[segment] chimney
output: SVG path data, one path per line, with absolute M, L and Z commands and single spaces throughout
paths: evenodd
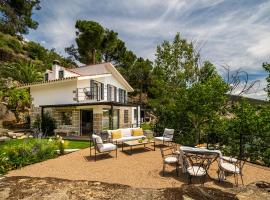
M 53 79 L 58 79 L 59 77 L 58 78 L 59 74 L 59 70 L 61 69 L 60 62 L 58 60 L 54 60 L 53 63 L 52 69 L 52 73 Z

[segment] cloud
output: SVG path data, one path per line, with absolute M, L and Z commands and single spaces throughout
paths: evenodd
M 263 62 L 269 61 L 270 53 L 270 39 L 269 35 L 270 29 L 270 1 L 264 0 L 247 0 L 243 1 L 225 0 L 172 0 L 168 1 L 160 0 L 139 0 L 135 1 L 129 0 L 116 0 L 112 1 L 108 0 L 99 1 L 87 0 L 67 0 L 63 1 L 59 0 L 48 0 L 41 3 L 42 10 L 34 12 L 35 19 L 39 22 L 39 26 L 37 30 L 31 31 L 27 38 L 41 42 L 44 41 L 47 48 L 56 48 L 57 51 L 64 54 L 64 48 L 75 42 L 75 22 L 79 19 L 93 20 L 100 23 L 107 28 L 112 29 L 119 33 L 119 37 L 125 42 L 128 48 L 132 50 L 139 56 L 153 60 L 155 59 L 155 54 L 156 46 L 166 40 L 172 40 L 176 32 L 180 32 L 182 36 L 191 41 L 194 41 L 202 47 L 201 52 L 202 58 L 211 61 L 217 66 L 218 70 L 222 69 L 221 65 L 230 65 L 233 70 L 241 68 L 251 74 L 260 74 L 264 78 L 266 75 L 261 66 Z

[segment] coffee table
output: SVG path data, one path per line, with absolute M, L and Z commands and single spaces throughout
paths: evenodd
M 131 140 L 133 141 L 129 141 L 123 142 L 122 147 L 122 151 L 127 153 L 131 155 L 132 155 L 132 147 L 137 146 L 143 145 L 144 147 L 145 148 L 155 151 L 155 140 L 149 140 L 151 141 L 145 140 L 144 140 L 141 142 L 138 141 L 140 140 Z M 128 151 L 124 150 L 123 146 L 127 146 L 131 148 L 129 148 L 130 150 Z M 153 144 L 153 148 L 150 148 L 145 145 L 149 145 L 147 144 Z

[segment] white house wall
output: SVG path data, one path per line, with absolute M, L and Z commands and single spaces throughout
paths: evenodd
M 106 77 L 96 78 L 92 80 L 94 80 L 100 82 L 104 84 L 104 100 L 102 101 L 107 101 L 107 84 L 109 84 L 121 89 L 125 90 L 125 89 L 122 84 L 118 82 L 116 78 L 112 76 L 108 76 Z M 77 83 L 77 87 L 82 89 L 83 88 L 88 88 L 89 90 L 90 84 L 90 79 L 85 79 L 87 80 L 78 80 Z M 80 94 L 79 97 L 79 101 L 83 101 L 84 99 L 82 94 Z M 97 100 L 95 100 L 87 100 L 87 102 L 93 102 Z M 116 94 L 117 100 L 118 102 L 118 89 Z
M 74 94 L 73 91 L 76 90 L 76 80 L 72 81 L 64 82 L 60 82 L 56 84 L 49 84 L 40 86 L 32 87 L 30 88 L 31 96 L 33 99 L 32 103 L 33 103 L 35 107 L 37 107 L 41 105 L 49 105 L 66 104 L 70 104 L 75 103 L 73 99 Z

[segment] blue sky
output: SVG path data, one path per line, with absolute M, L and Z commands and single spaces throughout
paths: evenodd
M 36 41 L 49 48 L 54 48 L 59 52 L 64 54 L 64 48 L 74 43 L 75 33 L 74 27 L 76 20 L 81 19 L 98 21 L 103 26 L 113 30 L 119 33 L 119 37 L 125 42 L 127 47 L 138 55 L 154 61 L 156 46 L 166 40 L 172 40 L 176 33 L 180 32 L 182 36 L 189 40 L 194 42 L 196 46 L 200 50 L 203 60 L 209 60 L 214 63 L 221 74 L 224 73 L 222 66 L 227 64 L 233 70 L 241 69 L 247 71 L 250 75 L 250 79 L 259 79 L 261 84 L 247 95 L 255 98 L 266 99 L 266 94 L 263 90 L 266 84 L 265 78 L 266 74 L 262 67 L 262 63 L 267 61 L 270 62 L 270 1 L 266 0 L 158 0 L 75 0 L 43 0 L 41 4 L 42 10 L 34 12 L 34 18 L 39 22 L 39 26 L 37 30 L 32 30 L 25 38 Z

